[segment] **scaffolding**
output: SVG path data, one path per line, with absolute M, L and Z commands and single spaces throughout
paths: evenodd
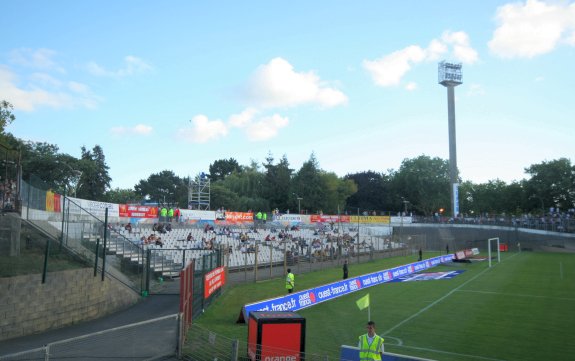
M 197 175 L 193 180 L 190 176 L 188 195 L 188 208 L 198 210 L 210 210 L 210 180 L 206 174 L 202 172 Z

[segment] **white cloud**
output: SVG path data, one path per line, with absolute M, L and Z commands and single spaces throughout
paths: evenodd
M 348 98 L 344 93 L 334 88 L 327 86 L 314 72 L 296 72 L 291 64 L 283 58 L 278 57 L 273 59 L 268 63 L 259 67 L 248 82 L 246 91 L 248 100 L 252 105 L 265 108 L 282 107 L 289 107 L 307 104 L 316 104 L 325 107 L 332 107 L 347 103 Z
M 440 39 L 432 39 L 429 44 L 425 49 L 418 45 L 411 45 L 403 49 L 399 50 L 375 60 L 363 60 L 363 66 L 371 76 L 374 82 L 378 85 L 384 87 L 400 85 L 403 78 L 415 65 L 424 62 L 436 61 L 443 56 L 450 55 L 455 59 L 464 63 L 471 64 L 478 60 L 478 52 L 471 47 L 468 35 L 464 32 L 450 32 L 448 31 L 443 33 Z M 408 84 L 405 88 L 408 90 L 413 90 L 413 85 Z
M 277 114 L 271 115 L 273 116 L 261 118 L 259 121 L 251 123 L 246 127 L 246 133 L 249 140 L 254 141 L 261 141 L 268 140 L 276 136 L 277 136 L 279 129 L 284 127 L 288 125 L 289 121 L 288 117 L 283 117 Z
M 129 55 L 124 58 L 124 62 L 123 66 L 119 69 L 115 70 L 108 70 L 98 64 L 94 62 L 87 63 L 87 68 L 89 72 L 93 75 L 97 76 L 116 77 L 124 77 L 134 75 L 140 73 L 146 72 L 152 70 L 152 67 L 146 63 L 141 59 L 137 57 Z
M 65 83 L 46 74 L 34 73 L 26 84 L 22 85 L 20 79 L 10 69 L 0 66 L 0 99 L 4 99 L 13 104 L 16 110 L 29 111 L 33 111 L 40 107 L 48 107 L 56 109 L 81 107 L 90 108 L 96 107 L 100 99 L 92 93 L 88 86 L 75 82 L 71 82 Z
M 533 80 L 536 82 L 542 82 L 546 79 L 542 76 L 538 76 Z
M 413 45 L 403 49 L 392 53 L 377 60 L 371 61 L 366 59 L 363 63 L 364 68 L 369 72 L 376 84 L 384 87 L 389 86 L 399 85 L 403 76 L 410 70 L 412 64 L 422 62 L 425 58 L 425 50 L 418 46 Z
M 244 111 L 239 114 L 235 114 L 231 116 L 230 115 L 229 124 L 232 127 L 236 127 L 241 128 L 246 126 L 250 124 L 252 121 L 255 115 L 259 112 L 257 109 L 251 107 L 244 110 Z
M 142 124 L 139 124 L 133 127 L 115 127 L 111 128 L 110 132 L 114 135 L 118 136 L 131 135 L 148 135 L 152 133 L 153 129 L 151 126 L 146 125 Z
M 413 91 L 417 89 L 418 88 L 417 83 L 413 82 L 409 82 L 405 87 L 405 89 L 409 91 Z
M 195 143 L 205 143 L 211 140 L 215 140 L 227 135 L 228 133 L 228 129 L 224 122 L 220 120 L 216 120 L 210 121 L 207 116 L 201 114 L 193 117 L 191 121 L 192 123 L 192 128 L 179 129 L 179 137 L 187 141 Z
M 571 45 L 575 45 L 575 3 L 569 4 L 561 2 L 548 3 L 536 0 L 529 0 L 524 3 L 510 3 L 498 8 L 496 15 L 498 26 L 488 44 L 491 51 L 497 56 L 504 58 L 529 58 L 551 52 L 562 42 Z
M 430 43 L 426 50 L 426 56 L 427 60 L 431 61 L 435 61 L 440 59 L 442 55 L 446 53 L 448 50 L 448 48 L 446 44 L 436 39 L 433 39 Z
M 64 69 L 57 64 L 53 59 L 56 54 L 56 52 L 52 50 L 43 48 L 37 49 L 22 48 L 13 50 L 10 52 L 9 57 L 10 62 L 19 65 L 37 69 L 48 70 L 55 70 L 64 74 Z
M 479 59 L 477 51 L 470 46 L 470 42 L 469 37 L 465 32 L 460 31 L 458 32 L 446 32 L 442 34 L 442 40 L 447 44 L 453 46 L 453 57 L 457 60 L 467 64 L 471 64 L 475 63 Z

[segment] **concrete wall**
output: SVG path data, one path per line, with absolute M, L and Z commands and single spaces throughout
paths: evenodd
M 9 212 L 0 214 L 0 255 L 18 256 L 20 253 L 20 242 L 21 224 L 21 220 L 18 213 Z
M 48 273 L 45 285 L 41 283 L 41 275 L 29 275 L 6 278 L 0 278 L 0 340 L 12 338 L 41 332 L 50 329 L 63 327 L 79 322 L 97 318 L 135 304 L 140 298 L 135 292 L 117 281 L 106 278 L 102 282 L 100 276 L 93 278 L 93 270 L 89 268 Z

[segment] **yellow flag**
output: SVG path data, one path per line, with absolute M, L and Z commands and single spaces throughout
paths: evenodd
M 359 309 L 362 310 L 368 307 L 369 307 L 370 303 L 369 293 L 363 297 L 356 301 L 356 303 Z

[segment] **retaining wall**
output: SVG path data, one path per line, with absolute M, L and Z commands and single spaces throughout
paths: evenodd
M 40 274 L 0 278 L 0 340 L 7 339 L 42 332 L 47 330 L 71 325 L 79 322 L 101 317 L 132 305 L 138 301 L 139 297 L 135 292 L 117 281 L 106 278 L 102 281 L 100 277 L 93 277 L 93 270 L 89 268 L 48 273 L 46 283 L 42 284 Z

